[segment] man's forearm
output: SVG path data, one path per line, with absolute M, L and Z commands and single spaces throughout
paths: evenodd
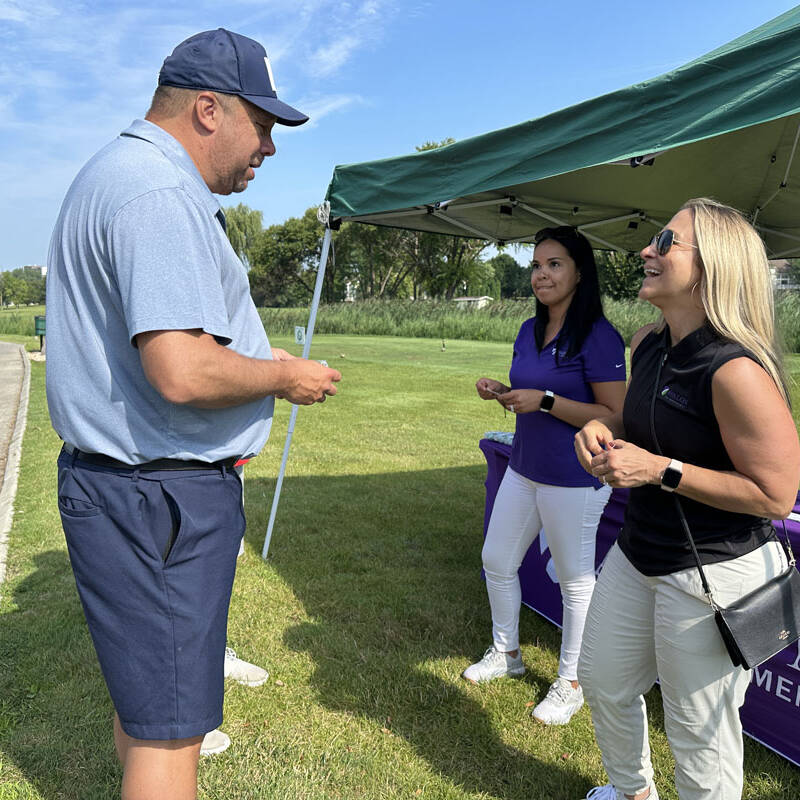
M 139 335 L 137 340 L 146 377 L 165 399 L 173 403 L 191 405 L 202 408 L 220 408 L 244 404 L 270 395 L 285 397 L 293 402 L 307 404 L 323 399 L 325 395 L 336 393 L 332 381 L 340 380 L 339 372 L 303 359 L 279 360 L 257 359 L 244 356 L 218 344 L 213 337 L 200 331 L 159 331 Z
M 289 387 L 288 362 L 246 357 L 222 347 L 212 360 L 199 360 L 181 376 L 180 389 L 176 387 L 177 395 L 171 401 L 201 408 L 220 408 L 245 404 L 272 395 L 282 397 Z

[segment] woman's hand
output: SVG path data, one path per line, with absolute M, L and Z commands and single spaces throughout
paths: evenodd
M 538 411 L 544 394 L 543 390 L 531 389 L 513 389 L 501 394 L 497 399 L 503 406 L 514 413 L 526 413 Z
M 649 484 L 659 484 L 663 473 L 670 462 L 669 458 L 657 455 L 621 439 L 609 440 L 606 449 L 592 457 L 588 471 L 602 482 L 616 488 L 631 488 Z
M 581 465 L 587 472 L 592 473 L 592 458 L 604 452 L 614 439 L 613 434 L 609 427 L 599 420 L 595 419 L 590 421 L 575 435 L 574 444 L 577 457 Z
M 476 389 L 479 396 L 485 400 L 498 399 L 498 396 L 508 391 L 508 387 L 498 381 L 483 377 L 476 382 Z

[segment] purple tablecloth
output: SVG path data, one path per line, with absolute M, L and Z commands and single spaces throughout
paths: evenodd
M 794 644 L 753 671 L 751 682 L 741 716 L 745 732 L 800 767 L 800 656 L 798 645 Z M 521 582 L 523 603 L 560 627 L 562 619 L 561 597 L 550 560 L 549 550 L 541 547 L 538 538 L 526 555 L 519 572 Z M 601 519 L 597 532 L 596 563 L 599 567 L 615 540 L 623 521 L 629 490 L 614 489 Z M 511 450 L 510 446 L 482 438 L 479 445 L 487 460 L 486 498 L 484 524 L 485 533 L 499 484 L 507 467 Z M 786 524 L 794 551 L 800 554 L 800 521 L 789 519 Z M 793 511 L 800 514 L 800 495 Z

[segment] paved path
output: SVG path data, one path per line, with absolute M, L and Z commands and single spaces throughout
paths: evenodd
M 13 519 L 13 507 L 16 491 L 22 441 L 27 413 L 30 373 L 28 357 L 21 345 L 0 342 L 0 584 L 2 584 L 5 574 L 8 537 Z

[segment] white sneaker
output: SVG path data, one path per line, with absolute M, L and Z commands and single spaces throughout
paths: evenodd
M 513 657 L 507 653 L 498 651 L 493 645 L 488 648 L 480 661 L 471 665 L 462 673 L 462 677 L 474 684 L 491 681 L 496 678 L 508 676 L 514 677 L 524 675 L 525 669 L 520 653 Z
M 231 745 L 231 740 L 229 736 L 218 729 L 214 729 L 206 734 L 201 744 L 200 755 L 207 756 L 224 752 Z
M 254 687 L 261 685 L 268 679 L 269 675 L 267 670 L 238 658 L 234 650 L 226 647 L 224 663 L 224 677 L 232 679 L 243 685 Z
M 551 686 L 546 696 L 532 711 L 532 716 L 540 722 L 550 725 L 566 725 L 575 713 L 580 709 L 584 702 L 583 692 L 580 686 L 576 689 L 572 687 L 571 682 L 559 675 L 556 680 Z M 599 800 L 604 800 L 605 795 L 598 795 Z
M 624 794 L 609 783 L 603 786 L 595 787 L 588 792 L 584 800 L 626 800 Z M 645 800 L 659 800 L 658 794 L 655 785 L 651 783 L 650 788 L 650 792 Z

